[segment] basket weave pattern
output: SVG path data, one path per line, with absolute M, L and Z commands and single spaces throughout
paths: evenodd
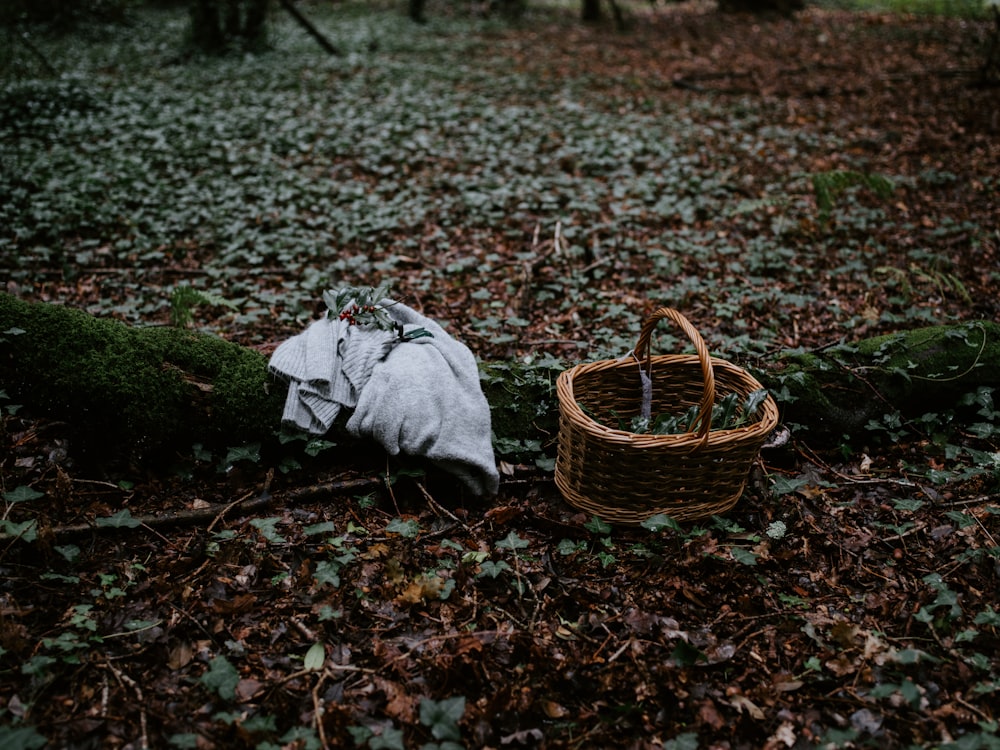
M 560 418 L 555 481 L 568 503 L 611 523 L 635 524 L 661 512 L 681 522 L 725 513 L 738 501 L 744 489 L 752 462 L 778 421 L 777 405 L 769 395 L 759 409 L 760 420 L 740 428 L 712 430 L 710 419 L 717 394 L 736 393 L 741 400 L 763 386 L 743 369 L 710 355 L 700 334 L 679 311 L 662 307 L 645 320 L 633 358 L 581 364 L 561 373 L 557 381 Z M 639 415 L 642 408 L 641 370 L 647 371 L 652 382 L 651 414 L 679 414 L 698 404 L 700 419 L 694 432 L 672 435 L 640 434 L 607 426 Z M 651 336 L 658 322 L 666 318 L 677 324 L 696 347 L 697 354 L 651 356 Z

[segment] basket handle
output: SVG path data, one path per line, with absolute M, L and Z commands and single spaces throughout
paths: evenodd
M 714 373 L 708 348 L 699 332 L 685 316 L 673 308 L 662 307 L 658 309 L 644 321 L 635 351 L 636 358 L 645 359 L 647 377 L 652 378 L 652 359 L 651 344 L 652 334 L 659 320 L 668 319 L 680 327 L 695 347 L 701 366 L 704 386 L 702 398 L 699 404 L 699 428 L 697 434 L 703 443 L 707 440 L 710 431 L 715 397 L 715 384 Z

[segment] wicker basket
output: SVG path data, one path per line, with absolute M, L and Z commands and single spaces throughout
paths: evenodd
M 760 420 L 735 429 L 711 430 L 712 409 L 717 394 L 737 393 L 742 400 L 763 386 L 744 370 L 728 362 L 710 357 L 701 335 L 680 312 L 662 307 L 645 320 L 634 354 L 621 360 L 607 360 L 578 365 L 560 374 L 557 383 L 560 417 L 555 483 L 571 505 L 613 523 L 634 524 L 661 513 L 681 522 L 725 513 L 739 500 L 746 483 L 751 465 L 778 420 L 777 407 L 771 395 L 759 406 Z M 697 404 L 700 416 L 696 432 L 670 435 L 639 434 L 606 426 L 589 415 L 610 423 L 640 415 L 643 400 L 641 370 L 646 370 L 652 383 L 651 414 L 678 414 Z M 695 346 L 697 355 L 651 355 L 651 337 L 658 322 L 665 318 L 677 323 Z

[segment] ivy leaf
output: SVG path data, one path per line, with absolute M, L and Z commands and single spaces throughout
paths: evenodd
M 687 642 L 682 640 L 677 643 L 669 659 L 679 666 L 692 666 L 699 661 L 707 661 L 707 656 L 701 651 Z
M 0 727 L 0 746 L 12 750 L 35 750 L 44 747 L 47 743 L 47 739 L 43 736 L 37 733 L 33 727 L 27 726 L 19 726 L 15 727 Z
M 276 529 L 276 525 L 282 519 L 275 517 L 270 517 L 261 519 L 254 519 L 250 521 L 250 525 L 259 531 L 262 536 L 269 542 L 277 544 L 283 544 L 287 540 L 279 534 Z
M 386 525 L 386 531 L 390 533 L 395 533 L 405 538 L 411 539 L 417 537 L 420 531 L 419 523 L 413 519 L 394 518 Z
M 314 576 L 315 580 L 318 586 L 329 585 L 334 588 L 339 588 L 340 584 L 340 578 L 339 573 L 341 565 L 335 562 L 323 560 L 318 563 Z
M 3 494 L 4 500 L 9 503 L 15 503 L 31 501 L 45 496 L 45 493 L 37 491 L 30 487 L 25 485 L 21 485 L 14 489 Z
M 332 533 L 335 531 L 335 525 L 331 520 L 307 526 L 303 529 L 303 533 L 308 536 L 313 536 L 321 534 Z
M 238 461 L 248 461 L 255 464 L 259 463 L 261 459 L 260 452 L 260 443 L 253 443 L 242 446 L 230 447 L 224 462 L 225 468 L 233 467 Z
M 421 700 L 419 712 L 421 723 L 430 729 L 434 738 L 440 740 L 451 740 L 458 741 L 462 738 L 457 724 L 464 714 L 466 701 L 464 695 L 439 701 L 435 701 L 425 698 Z
M 646 529 L 655 533 L 665 529 L 669 529 L 678 532 L 682 530 L 680 524 L 674 519 L 664 514 L 660 513 L 652 516 L 644 520 L 640 523 L 641 527 Z
M 205 687 L 212 691 L 217 692 L 219 696 L 226 700 L 232 700 L 235 696 L 235 692 L 239 679 L 239 674 L 233 665 L 223 656 L 219 656 L 212 659 L 209 665 L 209 669 L 201 676 L 200 681 Z
M 0 527 L 8 537 L 19 538 L 27 542 L 34 542 L 37 538 L 37 525 L 35 519 L 30 519 L 26 521 L 18 523 L 4 519 L 0 521 Z
M 110 517 L 97 518 L 94 523 L 99 527 L 120 528 L 135 528 L 141 525 L 141 521 L 133 517 L 129 509 L 125 508 Z
M 757 566 L 757 555 L 750 551 L 740 547 L 733 547 L 729 549 L 734 560 L 744 565 L 751 566 Z
M 372 736 L 368 741 L 368 747 L 372 750 L 406 750 L 404 742 L 404 736 L 402 731 L 388 726 L 380 735 Z
M 512 551 L 530 546 L 528 540 L 520 538 L 514 530 L 511 530 L 505 538 L 496 543 L 496 547 L 499 549 L 508 549 Z
M 773 492 L 777 495 L 791 494 L 796 492 L 808 483 L 808 480 L 803 478 L 791 478 L 780 476 L 774 478 L 772 485 Z
M 480 572 L 476 577 L 483 577 L 487 576 L 496 579 L 502 572 L 511 570 L 510 566 L 504 561 L 485 561 L 480 566 Z
M 583 526 L 596 535 L 606 535 L 612 533 L 612 526 L 604 522 L 598 516 L 593 516 L 591 520 Z

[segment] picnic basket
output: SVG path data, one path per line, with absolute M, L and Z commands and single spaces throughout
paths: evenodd
M 733 392 L 743 399 L 763 386 L 746 371 L 727 361 L 711 357 L 704 340 L 687 318 L 675 309 L 663 307 L 645 319 L 635 350 L 622 359 L 580 364 L 561 373 L 556 382 L 560 414 L 555 482 L 569 504 L 611 523 L 636 524 L 656 514 L 664 514 L 680 522 L 721 514 L 733 507 L 742 495 L 753 460 L 778 421 L 777 405 L 769 394 L 757 411 L 758 420 L 737 428 L 712 430 L 711 419 L 715 400 Z M 644 400 L 643 371 L 646 375 L 647 414 L 672 414 L 697 405 L 699 416 L 694 431 L 681 434 L 640 434 L 607 426 L 641 414 Z M 667 319 L 678 325 L 695 346 L 696 354 L 652 355 L 651 339 L 658 322 Z

